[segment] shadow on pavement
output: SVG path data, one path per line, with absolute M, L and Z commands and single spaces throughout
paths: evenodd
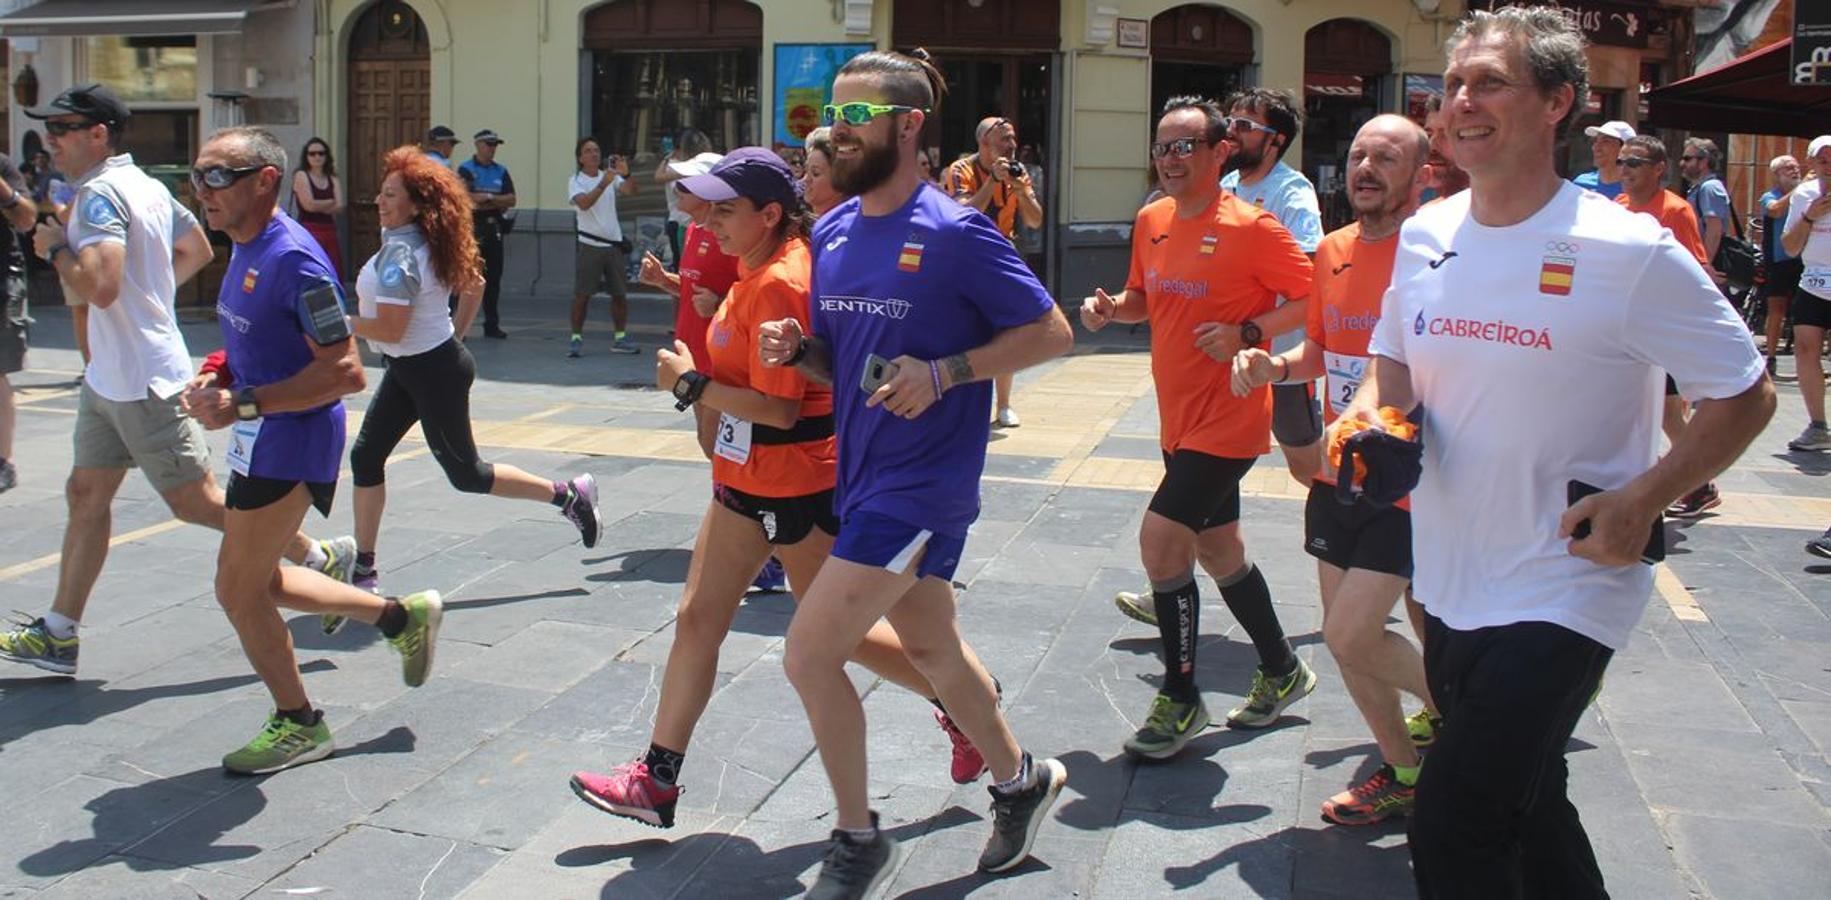
M 611 878 L 600 891 L 603 898 L 670 895 L 784 898 L 800 896 L 807 890 L 798 877 L 821 861 L 828 841 L 806 842 L 767 852 L 749 837 L 719 832 L 701 832 L 673 842 L 656 837 L 620 844 L 582 846 L 558 853 L 553 862 L 567 868 L 591 867 L 626 860 L 630 867 Z M 985 821 L 962 807 L 952 806 L 931 818 L 885 829 L 894 840 L 905 842 L 941 830 Z
M 135 871 L 169 870 L 249 858 L 269 849 L 251 845 L 216 845 L 216 841 L 233 829 L 250 821 L 264 810 L 268 801 L 258 786 L 263 779 L 231 775 L 217 766 L 110 790 L 84 805 L 94 816 L 91 838 L 66 840 L 28 855 L 17 864 L 20 870 L 33 876 L 52 877 L 78 871 L 103 858 L 120 852 L 127 865 Z M 417 738 L 407 726 L 398 726 L 388 732 L 359 744 L 339 748 L 333 757 L 317 765 L 334 765 L 337 758 L 370 754 L 413 752 Z M 157 836 L 164 836 L 156 860 L 133 854 L 134 848 Z M 192 816 L 207 807 L 209 813 Z
M 73 680 L 58 676 L 0 679 L 0 700 L 17 701 L 25 698 L 58 697 L 55 705 L 39 714 L 28 714 L 16 722 L 8 722 L 8 731 L 16 734 L 55 727 L 84 725 L 153 700 L 202 695 L 258 683 L 258 677 L 250 673 L 182 683 L 154 685 L 133 688 L 105 689 L 103 681 L 95 679 Z M 336 669 L 334 662 L 320 659 L 304 663 L 299 668 L 306 673 Z

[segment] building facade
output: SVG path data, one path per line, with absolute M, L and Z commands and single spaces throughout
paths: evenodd
M 1309 124 L 1285 159 L 1317 183 L 1331 224 L 1349 217 L 1340 190 L 1342 160 L 1357 125 L 1380 111 L 1421 112 L 1424 98 L 1441 87 L 1442 46 L 1466 2 L 1485 8 L 1492 0 L 882 0 L 42 0 L 14 16 L 49 7 L 113 13 L 171 7 L 241 11 L 228 33 L 193 33 L 194 73 L 146 108 L 190 142 L 233 117 L 274 126 L 291 146 L 316 133 L 331 142 L 346 180 L 351 259 L 362 260 L 375 245 L 375 162 L 388 148 L 418 141 L 431 124 L 449 125 L 461 136 L 458 157 L 469 155 L 468 135 L 488 127 L 507 139 L 497 156 L 515 175 L 521 212 L 509 243 L 506 294 L 570 292 L 574 218 L 565 196 L 577 138 L 589 134 L 630 159 L 644 190 L 619 201 L 627 232 L 654 241 L 665 213 L 663 197 L 648 177 L 682 128 L 704 131 L 720 151 L 748 143 L 791 145 L 815 123 L 832 70 L 865 49 L 927 47 L 948 77 L 949 92 L 924 141 L 942 164 L 973 150 L 973 124 L 988 114 L 1011 119 L 1032 153 L 1046 208 L 1046 226 L 1025 245 L 1056 295 L 1071 298 L 1124 277 L 1131 219 L 1150 188 L 1147 150 L 1155 109 L 1174 94 L 1222 95 L 1241 86 L 1266 85 L 1300 92 Z M 1590 118 L 1634 118 L 1639 91 L 1682 75 L 1668 38 L 1675 14 L 1651 0 L 1526 0 L 1561 6 L 1596 40 Z M 97 39 L 132 49 L 120 78 L 156 79 L 163 49 L 118 36 L 38 37 L 29 54 L 15 40 L 11 76 L 28 60 L 36 66 L 44 96 L 98 74 Z M 1587 147 L 1577 140 L 1567 161 L 1574 172 L 1587 167 Z M 225 90 L 250 94 L 236 105 L 208 98 Z M 159 153 L 176 158 L 184 140 L 169 140 Z M 25 124 L 15 115 L 10 130 L 18 147 Z M 0 33 L 21 35 L 4 17 Z

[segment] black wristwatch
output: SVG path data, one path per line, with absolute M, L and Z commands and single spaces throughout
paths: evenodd
M 251 421 L 261 417 L 259 406 L 254 394 L 254 388 L 245 386 L 238 389 L 235 394 L 236 416 L 239 421 Z
M 1240 325 L 1242 344 L 1248 347 L 1254 347 L 1262 343 L 1264 336 L 1261 328 L 1255 321 L 1247 320 Z
M 683 412 L 698 401 L 703 394 L 710 380 L 703 374 L 697 371 L 688 371 L 679 378 L 672 387 L 672 393 L 676 400 L 676 409 Z

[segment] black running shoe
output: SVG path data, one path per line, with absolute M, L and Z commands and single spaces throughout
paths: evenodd
M 562 515 L 579 529 L 584 548 L 592 548 L 597 543 L 601 529 L 601 518 L 598 508 L 598 491 L 594 476 L 589 473 L 573 478 L 569 483 L 569 495 L 561 509 Z
M 874 811 L 870 816 L 877 835 L 874 840 L 864 843 L 855 842 L 844 830 L 833 830 L 830 846 L 815 884 L 805 896 L 811 900 L 863 900 L 879 888 L 893 871 L 901 853 L 898 844 L 878 827 L 879 817 Z
M 994 787 L 988 788 L 992 796 L 993 832 L 979 861 L 979 869 L 989 872 L 1002 872 L 1015 867 L 1028 857 L 1036 833 L 1066 782 L 1066 768 L 1053 758 L 1034 763 L 1036 778 L 1035 785 L 1007 796 Z

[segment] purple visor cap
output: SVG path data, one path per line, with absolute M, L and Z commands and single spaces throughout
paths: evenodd
M 706 201 L 717 202 L 745 197 L 760 207 L 771 202 L 779 203 L 789 210 L 797 205 L 802 195 L 801 185 L 787 165 L 775 152 L 763 147 L 744 147 L 731 152 L 711 168 L 707 174 L 687 177 L 678 181 L 681 188 Z

